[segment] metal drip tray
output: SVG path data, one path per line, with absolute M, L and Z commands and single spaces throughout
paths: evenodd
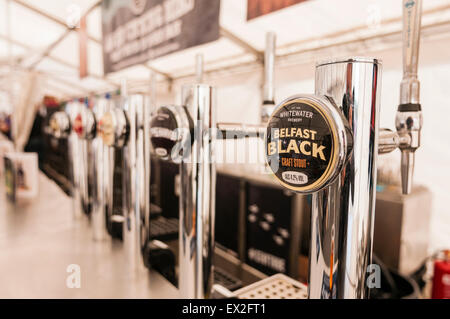
M 307 299 L 307 286 L 283 274 L 277 274 L 259 281 L 248 286 L 242 288 L 234 292 L 234 296 L 240 299 Z

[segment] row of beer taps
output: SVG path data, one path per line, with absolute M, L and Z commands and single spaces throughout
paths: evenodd
M 70 139 L 74 173 L 74 196 L 77 203 L 87 203 L 89 195 L 88 170 L 92 170 L 95 182 L 94 195 L 91 214 L 95 239 L 107 238 L 108 223 L 122 219 L 123 237 L 129 261 L 138 267 L 144 265 L 143 252 L 150 238 L 150 153 L 166 160 L 178 158 L 180 170 L 179 241 L 179 290 L 183 298 L 210 298 L 213 282 L 213 271 L 216 167 L 214 161 L 214 149 L 218 139 L 259 137 L 265 142 L 270 128 L 276 128 L 278 120 L 273 118 L 274 111 L 295 103 L 309 103 L 323 113 L 340 136 L 336 138 L 339 160 L 319 188 L 297 191 L 306 194 L 313 193 L 309 286 L 309 298 L 365 298 L 369 294 L 365 284 L 366 270 L 371 261 L 377 155 L 401 149 L 402 190 L 405 195 L 411 193 L 415 151 L 419 148 L 422 119 L 417 72 L 422 0 L 403 0 L 403 80 L 400 87 L 400 101 L 395 121 L 396 132 L 378 128 L 380 96 L 381 61 L 374 59 L 352 57 L 327 61 L 316 65 L 315 94 L 300 94 L 275 104 L 274 77 L 276 50 L 276 37 L 274 33 L 267 33 L 264 61 L 264 83 L 260 125 L 253 126 L 240 123 L 218 123 L 216 117 L 215 87 L 202 83 L 203 57 L 197 56 L 196 84 L 183 86 L 180 104 L 155 108 L 149 96 L 140 94 L 128 94 L 126 82 L 122 85 L 120 101 L 117 106 L 111 96 L 99 100 L 93 110 L 78 102 L 69 103 L 67 112 L 54 114 L 51 123 L 55 137 Z M 119 165 L 122 171 L 121 182 L 122 192 L 121 205 L 123 217 L 114 214 L 114 167 Z M 123 162 L 117 164 L 114 153 L 118 150 L 123 153 Z M 93 161 L 88 160 L 89 151 L 93 154 Z

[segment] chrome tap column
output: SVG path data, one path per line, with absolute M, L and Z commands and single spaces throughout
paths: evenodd
M 105 111 L 99 120 L 98 133 L 102 139 L 101 152 L 101 162 L 97 163 L 100 167 L 97 177 L 102 179 L 101 185 L 99 191 L 101 194 L 101 203 L 98 204 L 106 211 L 106 223 L 108 231 L 113 237 L 122 237 L 123 215 L 123 199 L 124 195 L 123 184 L 123 177 L 118 180 L 115 176 L 117 169 L 123 174 L 124 168 L 123 163 L 116 163 L 116 153 L 121 152 L 128 141 L 129 131 L 129 125 L 128 120 L 123 110 L 116 106 L 113 100 L 108 96 L 105 102 Z M 114 211 L 115 207 L 115 202 L 120 202 L 120 214 Z M 118 224 L 120 227 L 120 236 L 114 232 Z
M 107 226 L 105 197 L 106 182 L 105 175 L 106 171 L 105 166 L 105 157 L 106 147 L 102 141 L 101 120 L 100 120 L 97 126 L 98 136 L 94 139 L 93 144 L 95 175 L 95 189 L 92 214 L 91 217 L 93 236 L 94 240 L 99 241 L 105 240 L 109 238 L 107 230 Z M 104 114 L 109 110 L 110 105 L 110 100 L 103 98 L 98 100 L 94 109 L 94 113 L 98 119 L 101 119 Z
M 305 194 L 312 193 L 311 232 L 311 243 L 309 261 L 309 298 L 365 298 L 369 294 L 366 282 L 368 267 L 371 261 L 376 179 L 376 160 L 378 153 L 378 121 L 381 67 L 376 59 L 352 58 L 350 59 L 334 60 L 318 64 L 316 68 L 315 95 L 297 95 L 282 102 L 273 113 L 267 126 L 267 161 L 277 180 L 288 189 Z
M 350 59 L 352 60 L 332 61 L 316 65 L 315 94 L 329 96 L 337 103 L 337 107 L 346 119 L 353 138 L 352 153 L 337 179 L 325 189 L 313 195 L 311 227 L 311 234 L 309 286 L 309 298 L 362 298 L 367 297 L 368 288 L 366 284 L 367 268 L 371 261 L 376 179 L 376 161 L 378 150 L 378 114 L 379 110 L 381 66 L 377 60 L 365 59 Z
M 94 114 L 88 106 L 77 102 L 70 106 L 74 109 L 70 111 L 72 115 L 72 128 L 75 134 L 71 142 L 73 146 L 72 152 L 74 171 L 74 182 L 75 186 L 74 193 L 76 216 L 81 211 L 88 215 L 90 214 L 92 207 L 93 192 L 94 186 L 93 180 L 94 172 L 92 147 L 92 141 L 95 137 L 96 133 L 96 119 Z
M 146 117 L 147 111 L 150 106 L 148 97 L 141 95 L 132 95 L 127 97 L 124 106 L 124 110 L 129 122 L 129 135 L 128 142 L 123 149 L 124 155 L 124 192 L 125 196 L 124 207 L 124 212 L 123 235 L 124 246 L 131 268 L 137 270 L 144 269 L 143 249 L 149 238 L 149 225 L 144 224 L 149 221 L 150 208 L 150 198 L 149 194 L 150 174 L 145 168 L 145 163 L 151 159 L 145 157 L 146 151 L 146 145 L 144 127 L 144 122 L 150 120 Z
M 211 86 L 199 84 L 191 86 L 183 87 L 182 100 L 194 125 L 194 134 L 190 154 L 184 154 L 180 169 L 181 181 L 179 242 L 179 287 L 182 298 L 209 298 L 213 282 L 213 266 L 212 262 L 214 250 L 215 187 L 216 175 L 214 160 L 214 147 L 216 135 L 213 131 L 216 127 L 216 114 L 214 96 L 214 90 Z
M 212 262 L 214 247 L 215 189 L 216 174 L 214 160 L 214 147 L 217 132 L 216 125 L 215 95 L 213 87 L 201 83 L 184 87 L 182 93 L 183 106 L 160 106 L 153 116 L 150 127 L 152 148 L 156 155 L 165 160 L 171 160 L 180 164 L 180 210 L 179 249 L 179 282 L 180 298 L 209 298 L 213 282 L 213 266 Z

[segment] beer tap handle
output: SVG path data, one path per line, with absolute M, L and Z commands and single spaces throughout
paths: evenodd
M 420 83 L 417 76 L 420 36 L 422 0 L 403 0 L 403 78 L 400 89 L 400 104 L 397 111 L 396 120 L 396 124 L 397 132 L 401 140 L 399 147 L 401 151 L 401 166 L 402 188 L 403 195 L 411 192 L 414 167 L 415 150 L 420 146 L 420 133 L 422 126 L 422 115 L 420 101 Z

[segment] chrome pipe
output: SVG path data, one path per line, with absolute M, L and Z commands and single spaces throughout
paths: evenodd
M 106 208 L 107 206 L 105 202 L 107 197 L 105 190 L 107 189 L 108 181 L 106 177 L 107 167 L 105 164 L 107 154 L 106 153 L 106 148 L 102 141 L 101 136 L 97 136 L 93 142 L 94 157 L 95 177 L 95 189 L 93 209 L 91 218 L 93 237 L 95 241 L 103 241 L 109 239 L 107 229 Z M 94 111 L 96 118 L 101 119 L 104 114 L 109 110 L 109 100 L 105 99 L 99 99 L 96 104 Z
M 123 239 L 124 247 L 130 267 L 131 271 L 136 270 L 137 271 L 145 269 L 143 254 L 144 245 L 148 242 L 149 236 L 149 229 L 144 228 L 145 220 L 149 220 L 149 194 L 145 194 L 149 189 L 147 185 L 150 183 L 149 176 L 145 169 L 145 163 L 150 160 L 145 158 L 144 139 L 145 135 L 144 128 L 144 122 L 149 120 L 145 118 L 145 109 L 149 107 L 148 97 L 142 95 L 130 95 L 124 103 L 124 110 L 128 120 L 129 130 L 128 143 L 123 147 L 124 157 L 124 168 L 123 172 L 124 180 L 124 192 L 125 196 L 124 207 Z
M 80 168 L 78 156 L 79 152 L 79 140 L 77 135 L 73 129 L 73 125 L 76 117 L 80 110 L 81 110 L 81 106 L 79 102 L 72 101 L 66 105 L 66 111 L 69 116 L 71 124 L 71 131 L 68 138 L 69 151 L 69 155 L 71 160 L 71 170 L 72 176 L 71 176 L 73 185 L 72 194 L 72 204 L 73 216 L 75 220 L 80 219 L 83 214 L 82 211 L 82 199 L 79 185 L 82 173 Z
M 266 46 L 264 56 L 264 72 L 263 99 L 263 103 L 261 113 L 261 122 L 265 124 L 273 111 L 275 106 L 275 96 L 274 76 L 275 68 L 276 46 L 276 34 L 273 32 L 268 32 L 266 35 Z
M 402 33 L 403 41 L 403 79 L 401 84 L 400 97 L 400 104 L 415 103 L 420 103 L 420 83 L 417 78 L 418 64 L 420 41 L 421 20 L 422 8 L 422 0 L 403 0 L 403 29 Z
M 102 199 L 100 204 L 105 211 L 106 223 L 107 228 L 111 233 L 114 224 L 123 224 L 123 216 L 117 214 L 114 210 L 114 203 L 117 195 L 124 197 L 123 181 L 120 181 L 118 186 L 114 178 L 114 174 L 116 167 L 116 152 L 121 152 L 123 147 L 127 142 L 129 125 L 124 111 L 117 106 L 115 101 L 107 94 L 105 101 L 104 111 L 99 120 L 98 125 L 98 134 L 102 141 L 100 149 L 102 160 L 98 162 L 98 170 L 99 178 L 102 178 L 100 194 Z M 120 189 L 120 194 L 115 193 L 115 189 Z M 121 171 L 123 171 L 123 163 L 120 163 L 121 167 Z M 123 210 L 123 206 L 119 209 Z
M 379 110 L 381 66 L 376 59 L 350 59 L 348 60 L 336 60 L 318 64 L 316 68 L 315 95 L 324 95 L 335 101 L 338 109 L 347 121 L 352 137 L 352 152 L 340 174 L 332 184 L 319 192 L 313 194 L 311 220 L 311 243 L 309 265 L 309 298 L 367 298 L 369 289 L 366 284 L 367 268 L 371 262 L 376 179 L 376 161 L 378 150 L 378 114 Z
M 423 123 L 420 101 L 420 83 L 417 77 L 420 37 L 422 6 L 422 0 L 403 0 L 403 78 L 400 88 L 400 103 L 396 117 L 396 126 L 398 134 L 403 137 L 408 136 L 409 138 L 408 143 L 400 143 L 401 157 L 401 167 L 402 189 L 403 194 L 409 194 L 412 189 L 412 183 L 414 168 L 415 151 L 420 147 L 420 139 L 422 124 Z
M 212 133 L 212 129 L 216 127 L 215 91 L 211 86 L 199 84 L 183 87 L 182 100 L 194 126 L 194 135 L 190 154 L 184 154 L 180 167 L 181 183 L 180 212 L 179 247 L 179 281 L 180 297 L 185 298 L 209 298 L 213 282 L 213 266 L 212 262 L 214 249 L 215 190 L 216 176 L 215 165 L 213 161 L 216 136 Z
M 80 216 L 82 211 L 88 214 L 91 212 L 92 194 L 94 188 L 93 179 L 94 172 L 92 146 L 92 140 L 95 136 L 96 132 L 96 119 L 94 113 L 85 105 L 75 101 L 71 108 L 71 115 L 72 129 L 74 133 L 71 140 L 72 150 L 72 157 L 74 169 L 74 189 L 75 211 L 75 216 Z

